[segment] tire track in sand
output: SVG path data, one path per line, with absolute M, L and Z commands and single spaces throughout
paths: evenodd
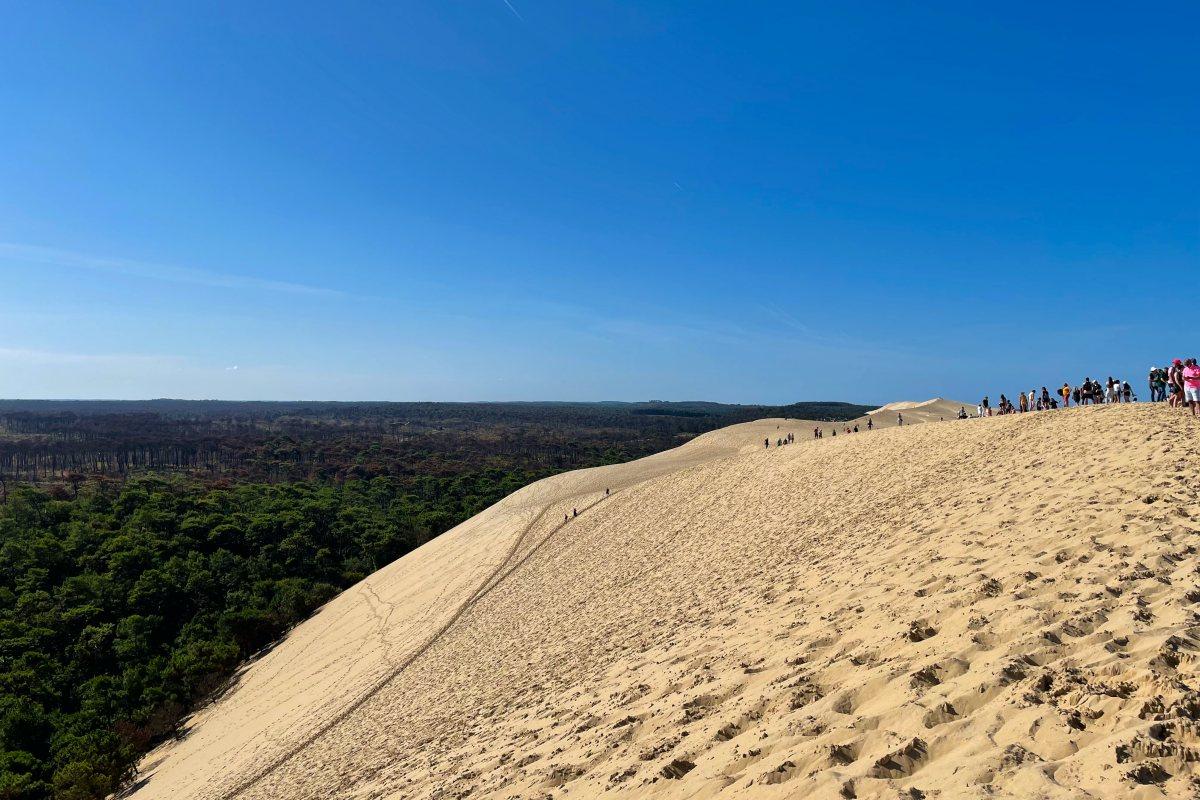
M 472 607 L 524 563 L 552 537 L 574 518 L 566 518 L 551 529 L 544 539 L 521 559 L 514 561 L 526 539 L 556 503 L 552 503 L 543 507 L 521 532 L 506 552 L 505 556 L 476 589 L 432 635 L 410 655 L 376 681 L 359 697 L 332 717 L 311 734 L 305 737 L 268 763 L 257 773 L 216 796 L 217 800 L 232 800 L 252 789 L 337 726 L 397 678 L 409 666 L 425 653 Z M 613 492 L 584 507 L 580 513 L 584 513 L 617 492 Z

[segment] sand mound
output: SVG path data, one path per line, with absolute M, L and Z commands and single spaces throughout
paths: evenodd
M 883 412 L 928 409 L 935 407 L 942 407 L 953 406 L 955 410 L 962 404 L 955 401 L 947 400 L 943 398 L 935 398 L 924 401 L 900 401 L 889 403 L 869 413 L 874 414 Z
M 236 689 L 196 718 L 188 736 L 151 754 L 136 798 L 539 798 L 565 791 L 569 796 L 950 798 L 955 797 L 1191 797 L 1200 753 L 1200 628 L 1198 624 L 1197 424 L 1165 407 L 1123 405 L 917 426 L 810 441 L 796 422 L 766 421 L 725 429 L 641 462 L 562 475 L 529 487 L 344 593 L 246 672 Z M 762 450 L 761 439 L 796 426 L 797 444 Z

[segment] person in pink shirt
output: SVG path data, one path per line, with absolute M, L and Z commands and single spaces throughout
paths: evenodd
M 1187 405 L 1192 410 L 1193 416 L 1200 416 L 1200 369 L 1195 358 L 1188 358 L 1181 372 L 1184 386 L 1184 398 Z

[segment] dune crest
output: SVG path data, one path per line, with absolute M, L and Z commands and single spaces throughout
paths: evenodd
M 935 406 L 954 406 L 955 410 L 962 404 L 940 398 L 934 398 L 924 401 L 898 401 L 886 404 L 870 413 L 873 414 L 890 411 L 899 411 L 923 409 L 928 409 Z
M 1200 447 L 1192 421 L 1163 406 L 1114 406 L 893 428 L 811 441 L 812 421 L 766 420 L 716 431 L 675 450 L 628 464 L 570 473 L 531 485 L 345 592 L 249 669 L 229 694 L 197 716 L 187 737 L 150 754 L 136 798 L 541 798 L 551 794 L 686 797 L 1193 797 L 1200 750 L 1199 524 L 1193 518 Z M 956 402 L 930 401 L 909 407 L 914 421 L 939 419 Z M 790 431 L 797 444 L 762 448 Z

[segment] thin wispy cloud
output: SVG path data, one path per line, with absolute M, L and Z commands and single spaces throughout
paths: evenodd
M 523 22 L 524 20 L 522 16 L 513 5 L 509 0 L 503 0 L 504 3 L 508 8 L 517 18 Z
M 43 265 L 96 272 L 103 272 L 153 280 L 198 285 L 219 288 L 265 291 L 318 296 L 340 296 L 344 293 L 337 290 L 291 282 L 272 280 L 200 269 L 88 254 L 20 243 L 0 242 L 0 263 L 8 262 L 20 265 Z
M 87 365 L 135 367 L 148 369 L 182 365 L 187 362 L 183 357 L 168 355 L 154 355 L 123 353 L 86 353 L 40 350 L 36 349 L 0 347 L 0 363 L 18 364 L 28 366 L 64 366 Z

